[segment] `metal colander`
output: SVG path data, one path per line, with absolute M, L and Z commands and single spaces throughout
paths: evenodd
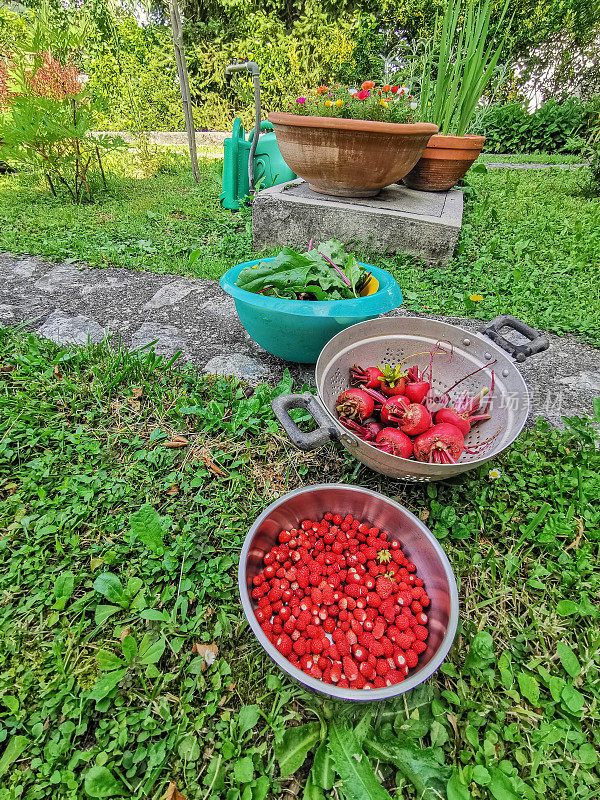
M 322 350 L 316 365 L 315 375 L 318 394 L 287 395 L 275 399 L 272 404 L 275 414 L 295 445 L 302 449 L 312 450 L 336 438 L 359 460 L 373 470 L 395 478 L 414 481 L 427 481 L 445 479 L 480 465 L 499 454 L 515 440 L 525 424 L 529 411 L 529 396 L 523 377 L 506 351 L 518 361 L 549 348 L 548 340 L 530 327 L 511 317 L 497 317 L 486 326 L 484 334 L 468 332 L 456 326 L 423 317 L 380 318 L 349 327 L 332 338 Z M 349 370 L 355 364 L 366 366 L 397 363 L 417 353 L 426 353 L 409 359 L 405 366 L 418 365 L 421 370 L 428 366 L 430 358 L 428 351 L 434 350 L 439 341 L 453 346 L 453 356 L 437 355 L 433 362 L 433 389 L 440 395 L 459 379 L 485 365 L 490 365 L 463 381 L 450 395 L 453 401 L 464 389 L 474 395 L 484 386 L 490 387 L 493 369 L 495 384 L 490 405 L 491 419 L 474 425 L 465 439 L 466 448 L 475 449 L 490 442 L 476 453 L 463 452 L 457 464 L 429 464 L 401 458 L 384 452 L 363 441 L 342 426 L 336 417 L 336 398 L 350 385 Z M 306 408 L 319 427 L 308 434 L 300 430 L 287 413 L 293 408 Z M 530 341 L 527 345 L 514 345 L 498 332 L 505 327 L 513 328 Z

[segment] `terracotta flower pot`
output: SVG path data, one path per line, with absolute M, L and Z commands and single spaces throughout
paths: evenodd
M 461 180 L 480 154 L 485 140 L 484 136 L 469 135 L 461 137 L 437 134 L 431 137 L 423 154 L 414 168 L 404 177 L 403 181 L 408 188 L 427 191 L 444 191 L 449 189 Z
M 412 169 L 423 152 L 430 137 L 438 130 L 437 126 L 427 123 L 401 124 L 327 117 L 302 116 L 288 113 L 270 113 L 267 118 L 273 124 L 279 149 L 288 166 L 308 183 L 315 192 L 337 196 L 358 197 L 374 196 L 385 186 L 397 182 Z

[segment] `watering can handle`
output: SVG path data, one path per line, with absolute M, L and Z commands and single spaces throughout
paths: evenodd
M 265 130 L 270 131 L 274 130 L 272 123 L 267 120 L 263 120 L 260 125 L 260 132 Z M 255 128 L 253 128 L 249 133 L 247 139 L 250 142 L 252 142 L 254 136 Z
M 520 320 L 510 315 L 501 315 L 496 317 L 479 330 L 493 341 L 512 356 L 517 362 L 522 363 L 531 355 L 543 352 L 549 348 L 550 344 L 549 340 L 539 332 Z M 500 334 L 500 330 L 506 327 L 516 331 L 530 340 L 529 344 L 514 344 Z
M 294 445 L 302 450 L 309 451 L 317 448 L 338 437 L 337 431 L 333 426 L 327 413 L 319 399 L 309 392 L 305 392 L 301 394 L 282 395 L 273 399 L 271 405 L 273 412 Z M 289 414 L 290 409 L 301 408 L 307 410 L 317 425 L 317 429 L 310 432 L 304 432 L 296 424 Z

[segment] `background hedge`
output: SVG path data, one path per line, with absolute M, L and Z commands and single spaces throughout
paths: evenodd
M 235 116 L 241 116 L 247 128 L 253 124 L 252 86 L 248 79 L 234 78 L 231 87 L 225 87 L 224 68 L 234 58 L 255 60 L 261 65 L 263 110 L 282 109 L 292 96 L 301 94 L 307 87 L 335 81 L 347 83 L 393 74 L 394 82 L 413 84 L 412 74 L 426 38 L 430 36 L 445 0 L 203 0 L 181 0 L 185 13 L 185 39 L 197 129 L 230 130 Z M 587 57 L 600 32 L 600 5 L 581 0 L 511 0 L 512 26 L 505 53 L 506 67 L 495 86 L 497 102 L 482 111 L 474 132 L 486 133 L 489 152 L 576 152 L 599 120 L 600 102 L 570 97 L 560 102 L 552 95 L 564 96 L 568 87 L 589 98 L 600 88 L 600 60 Z M 89 92 L 100 103 L 95 126 L 105 130 L 182 130 L 184 126 L 175 62 L 164 0 L 154 0 L 152 16 L 142 25 L 121 6 L 118 15 L 107 0 L 86 0 L 83 7 L 94 21 L 81 66 L 89 74 Z M 31 10 L 0 9 L 0 51 L 10 51 L 10 43 L 28 22 Z M 551 96 L 533 115 L 528 112 L 523 93 L 525 84 L 537 87 L 538 95 Z M 24 0 L 34 7 L 40 0 Z

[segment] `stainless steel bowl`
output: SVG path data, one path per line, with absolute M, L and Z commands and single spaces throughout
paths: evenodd
M 240 554 L 238 577 L 241 602 L 249 624 L 261 645 L 274 662 L 287 674 L 305 687 L 333 698 L 355 701 L 383 700 L 397 696 L 415 687 L 430 677 L 439 667 L 445 658 L 454 640 L 458 622 L 458 594 L 456 580 L 448 559 L 439 543 L 425 525 L 408 510 L 383 495 L 364 488 L 345 484 L 321 484 L 299 489 L 284 495 L 267 507 L 250 528 Z M 320 518 L 328 511 L 350 514 L 388 532 L 388 538 L 399 540 L 405 554 L 416 566 L 416 574 L 423 579 L 427 593 L 430 598 L 427 649 L 420 655 L 418 665 L 403 682 L 390 687 L 370 690 L 345 689 L 311 678 L 282 656 L 264 634 L 254 614 L 257 604 L 251 596 L 253 578 L 263 567 L 263 556 L 273 547 L 281 530 L 297 527 L 302 520 Z

